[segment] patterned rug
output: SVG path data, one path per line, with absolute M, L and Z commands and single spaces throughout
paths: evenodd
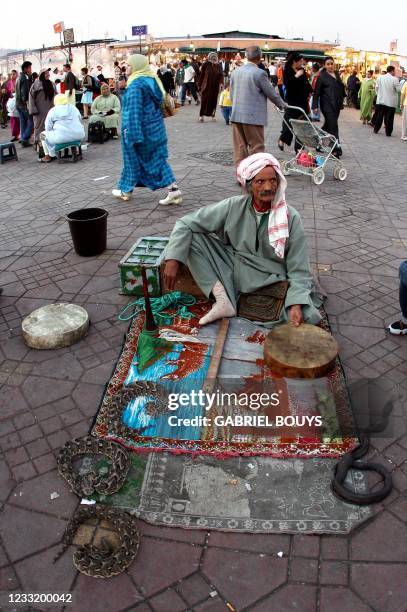
M 174 343 L 173 350 L 163 355 L 140 373 L 137 345 L 144 321 L 143 314 L 136 317 L 131 324 L 119 361 L 108 385 L 92 430 L 92 434 L 111 440 L 115 440 L 135 452 L 164 451 L 222 458 L 237 456 L 310 457 L 336 457 L 348 451 L 357 444 L 351 408 L 342 369 L 338 358 L 335 368 L 327 377 L 311 380 L 299 380 L 276 378 L 263 361 L 264 330 L 243 319 L 231 319 L 214 393 L 218 394 L 211 406 L 202 398 L 195 403 L 191 402 L 191 393 L 201 390 L 206 380 L 212 350 L 219 323 L 200 328 L 197 322 L 210 306 L 204 300 L 192 307 L 194 317 L 189 320 L 175 319 L 173 324 L 165 327 L 184 335 L 183 339 Z M 153 392 L 141 393 L 123 405 L 117 400 L 119 391 L 141 381 L 150 381 L 159 386 L 167 401 L 159 403 Z M 264 406 L 241 404 L 241 398 L 258 397 L 266 392 L 269 397 L 278 398 L 278 407 L 268 404 Z M 170 394 L 188 394 L 189 402 L 170 410 Z M 120 412 L 120 419 L 111 419 L 112 409 Z M 219 398 L 232 397 L 232 402 L 225 405 Z M 322 427 L 317 426 L 317 416 L 321 419 Z
M 236 532 L 271 533 L 348 533 L 371 516 L 371 508 L 347 504 L 333 495 L 330 488 L 333 467 L 337 461 L 328 458 L 300 459 L 278 459 L 271 457 L 243 457 L 220 460 L 206 456 L 193 459 L 187 455 L 176 455 L 165 452 L 131 456 L 131 468 L 127 479 L 120 491 L 112 496 L 94 496 L 93 500 L 122 509 L 152 524 L 191 529 L 203 529 Z M 366 492 L 365 476 L 363 472 L 353 470 L 348 474 L 347 487 L 359 492 Z M 93 468 L 98 471 L 97 463 Z

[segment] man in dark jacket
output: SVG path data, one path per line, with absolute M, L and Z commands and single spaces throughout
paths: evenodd
M 358 70 L 354 69 L 349 77 L 347 81 L 347 90 L 348 96 L 349 106 L 353 106 L 354 108 L 358 108 L 358 95 L 361 84 L 360 80 L 357 75 L 357 71 Z
M 32 83 L 32 63 L 25 60 L 21 66 L 21 72 L 19 77 L 16 82 L 16 106 L 20 119 L 20 129 L 21 139 L 20 141 L 23 147 L 27 147 L 31 146 L 30 139 L 33 129 L 33 120 L 28 111 L 28 105 L 29 93 Z
M 321 70 L 317 80 L 313 97 L 312 108 L 314 112 L 318 109 L 318 104 L 320 104 L 320 108 L 324 116 L 325 121 L 322 129 L 335 137 L 339 141 L 338 119 L 340 112 L 343 107 L 343 102 L 345 95 L 345 88 L 339 75 L 335 70 L 335 64 L 334 60 L 331 56 L 327 56 L 324 61 L 324 66 Z M 339 143 L 333 154 L 339 157 L 343 154 Z
M 71 70 L 71 64 L 64 64 L 63 68 L 65 75 L 64 83 L 65 85 L 65 94 L 68 98 L 68 103 L 69 103 L 75 106 L 76 104 L 76 87 L 75 89 L 76 80 L 75 76 Z

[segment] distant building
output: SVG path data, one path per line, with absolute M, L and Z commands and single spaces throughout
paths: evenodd
M 232 31 L 221 32 L 192 36 L 188 35 L 183 37 L 155 37 L 149 46 L 149 50 L 176 55 L 206 55 L 213 50 L 218 51 L 221 57 L 232 58 L 237 52 L 244 53 L 248 46 L 257 45 L 261 48 L 264 56 L 271 61 L 273 58 L 285 57 L 289 51 L 296 50 L 301 52 L 307 60 L 320 60 L 337 45 L 333 42 L 327 42 L 305 41 L 301 39 L 285 39 L 275 34 L 266 34 L 234 30 Z M 132 41 L 116 42 L 111 45 L 112 53 L 122 57 L 126 56 L 126 51 L 137 46 L 137 40 Z

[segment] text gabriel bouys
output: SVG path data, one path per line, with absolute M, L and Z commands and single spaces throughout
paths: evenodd
M 322 427 L 322 417 L 318 416 L 277 416 L 272 419 L 265 415 L 236 415 L 232 416 L 218 415 L 213 418 L 205 416 L 197 416 L 190 418 L 180 418 L 173 415 L 168 418 L 168 426 L 197 427 L 209 427 L 213 424 L 219 427 L 225 426 L 240 427 L 244 426 L 253 427 L 296 427 L 313 426 Z

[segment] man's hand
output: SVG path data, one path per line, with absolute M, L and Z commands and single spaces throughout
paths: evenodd
M 294 305 L 290 307 L 289 316 L 290 323 L 292 323 L 295 327 L 299 327 L 301 323 L 303 323 L 302 309 L 301 305 Z
M 172 259 L 166 261 L 165 265 L 164 274 L 164 280 L 166 288 L 171 291 L 174 289 L 179 269 L 179 262 L 176 260 L 170 260 Z

